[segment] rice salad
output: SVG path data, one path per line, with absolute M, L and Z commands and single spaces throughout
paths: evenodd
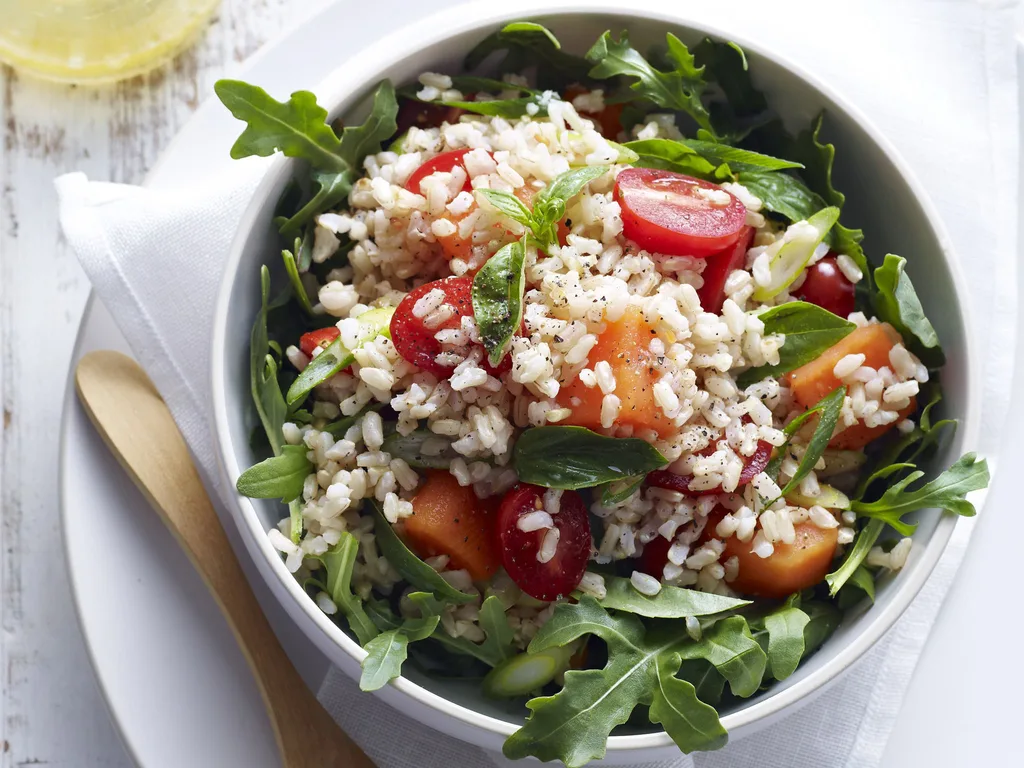
M 380 82 L 364 123 L 341 126 L 305 91 L 282 103 L 246 82 L 220 81 L 216 94 L 246 126 L 231 155 L 282 153 L 308 162 L 310 176 L 285 192 L 277 220 L 285 246 L 279 287 L 263 267 L 263 303 L 250 340 L 257 451 L 267 457 L 237 478 L 240 494 L 283 500 L 287 513 L 268 536 L 312 599 L 365 647 L 361 688 L 374 691 L 414 664 L 428 673 L 479 679 L 484 695 L 526 703 L 524 725 L 506 741 L 504 754 L 581 765 L 603 756 L 605 739 L 619 724 L 653 722 L 685 752 L 719 748 L 728 738 L 717 713 L 787 677 L 834 632 L 846 610 L 874 599 L 875 581 L 900 570 L 913 554 L 911 513 L 924 508 L 974 515 L 966 494 L 988 484 L 986 462 L 969 453 L 933 479 L 917 468 L 956 426 L 940 417 L 942 351 L 899 255 L 870 267 L 859 231 L 839 222 L 845 197 L 831 185 L 832 146 L 820 139 L 823 117 L 795 136 L 787 133 L 752 82 L 740 47 L 707 39 L 690 49 L 670 33 L 664 49 L 644 56 L 622 35 L 604 34 L 582 58 L 565 52 L 551 31 L 519 21 L 481 41 L 467 56 L 464 75 L 427 72 L 400 89 Z

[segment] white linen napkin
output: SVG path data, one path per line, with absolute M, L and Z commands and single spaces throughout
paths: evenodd
M 975 312 L 985 325 L 986 403 L 981 451 L 994 458 L 1010 393 L 1016 313 L 1017 110 L 1013 4 L 959 0 L 931 3 L 870 0 L 826 12 L 818 2 L 708 4 L 687 9 L 687 15 L 751 39 L 809 68 L 858 106 L 889 136 L 929 191 L 966 266 Z M 212 313 L 223 260 L 241 214 L 266 163 L 252 158 L 236 164 L 233 171 L 179 190 L 159 190 L 89 181 L 80 173 L 58 178 L 61 227 L 99 294 L 169 405 L 208 480 L 218 485 L 207 398 Z M 674 768 L 877 766 L 919 654 L 961 560 L 971 531 L 971 521 L 961 521 L 948 549 L 921 594 L 888 635 L 837 684 L 812 704 L 748 740 L 731 744 L 721 752 L 667 762 Z M 383 768 L 423 768 L 486 764 L 485 752 L 433 732 L 357 690 L 355 684 L 335 668 L 324 683 L 320 700 Z

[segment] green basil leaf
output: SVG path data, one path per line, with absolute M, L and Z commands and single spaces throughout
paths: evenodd
M 474 600 L 473 596 L 456 589 L 446 582 L 437 572 L 418 557 L 405 545 L 385 518 L 376 500 L 370 500 L 374 514 L 375 532 L 381 553 L 407 581 L 415 587 L 434 594 L 446 600 L 457 603 L 465 603 Z
M 910 536 L 917 526 L 903 521 L 903 516 L 915 510 L 930 508 L 939 508 L 963 516 L 972 516 L 977 514 L 973 504 L 966 500 L 967 493 L 987 487 L 990 478 L 986 461 L 977 457 L 975 453 L 967 453 L 935 479 L 914 490 L 908 490 L 908 486 L 925 476 L 923 471 L 914 471 L 890 487 L 877 502 L 854 501 L 851 507 L 859 516 L 870 517 L 887 523 L 903 535 Z
M 264 265 L 261 270 L 261 307 L 254 322 L 250 338 L 250 385 L 251 395 L 274 455 L 279 454 L 284 443 L 282 428 L 287 416 L 288 409 L 278 381 L 278 368 L 276 359 L 270 354 L 271 348 L 268 334 L 267 317 L 270 310 L 282 305 L 288 300 L 288 294 L 284 294 L 273 302 L 269 301 L 270 277 L 268 268 Z
M 813 304 L 800 301 L 793 301 L 773 307 L 757 316 L 765 325 L 764 335 L 785 334 L 785 340 L 779 352 L 780 360 L 778 364 L 758 367 L 744 372 L 738 377 L 738 383 L 742 388 L 770 376 L 777 376 L 795 369 L 818 358 L 823 352 L 836 344 L 856 328 L 855 324 Z
M 803 168 L 802 164 L 795 162 L 777 158 L 749 150 L 731 146 L 716 142 L 703 141 L 694 139 L 683 139 L 680 143 L 693 150 L 702 157 L 715 163 L 728 163 L 733 170 L 740 172 L 744 171 L 751 172 L 774 171 L 797 168 Z
M 940 367 L 946 362 L 936 332 L 927 318 L 909 277 L 905 272 L 906 260 L 893 254 L 887 254 L 882 265 L 875 270 L 876 291 L 873 295 L 873 304 L 878 318 L 894 326 L 915 353 L 933 367 Z
M 818 195 L 810 190 L 802 181 L 788 174 L 758 171 L 744 171 L 737 174 L 738 181 L 752 194 L 759 198 L 767 210 L 780 215 L 794 222 L 808 219 L 816 212 L 826 207 L 825 201 Z
M 615 576 L 605 576 L 607 595 L 598 601 L 602 607 L 631 613 L 650 618 L 676 619 L 691 616 L 702 617 L 730 611 L 750 604 L 751 601 L 666 585 L 655 596 L 647 596 L 637 591 L 629 579 Z
M 473 311 L 482 341 L 492 366 L 497 366 L 508 351 L 513 336 L 522 323 L 525 285 L 525 245 L 517 241 L 505 245 L 487 261 L 474 278 L 472 288 Z
M 239 476 L 235 486 L 238 492 L 250 498 L 280 498 L 285 504 L 301 495 L 305 479 L 313 470 L 313 466 L 307 457 L 307 448 L 303 445 L 284 445 L 280 454 L 266 459 L 249 468 Z
M 767 653 L 769 666 L 772 676 L 777 680 L 783 680 L 790 676 L 796 669 L 804 655 L 805 649 L 804 631 L 811 618 L 791 601 L 787 603 L 764 617 L 764 624 L 769 636 Z
M 540 248 L 545 249 L 558 244 L 557 225 L 565 216 L 567 202 L 581 192 L 586 185 L 609 171 L 609 166 L 586 166 L 565 172 L 556 177 L 535 195 L 533 202 L 533 229 Z
M 582 427 L 568 426 L 546 426 L 526 429 L 516 443 L 513 462 L 521 481 L 550 488 L 573 490 L 595 486 L 648 472 L 666 465 L 668 461 L 650 444 L 640 438 L 614 438 L 600 435 Z
M 682 142 L 658 138 L 626 142 L 623 146 L 637 154 L 638 158 L 635 164 L 640 167 L 656 168 L 678 172 L 709 180 L 714 180 L 716 166 Z
M 498 190 L 484 189 L 479 189 L 475 191 L 503 215 L 521 224 L 529 230 L 533 230 L 535 226 L 533 214 L 518 197 L 512 194 Z
M 671 71 L 662 71 L 657 69 L 629 44 L 628 36 L 625 30 L 617 41 L 612 38 L 610 32 L 605 32 L 586 54 L 586 59 L 594 65 L 589 74 L 593 78 L 602 80 L 618 76 L 636 79 L 630 87 L 639 97 L 647 99 L 664 108 L 686 112 L 694 119 L 701 128 L 714 135 L 714 130 L 707 110 L 700 98 L 706 87 L 702 68 L 696 66 L 693 57 L 685 45 L 671 33 L 666 33 L 667 51 L 667 61 L 673 67 Z
M 796 472 L 780 493 L 781 498 L 798 487 L 799 483 L 810 473 L 822 455 L 832 437 L 839 418 L 847 391 L 845 386 L 840 386 L 824 397 L 803 416 L 813 412 L 818 414 L 818 423 L 802 457 Z
M 287 404 L 292 405 L 302 402 L 315 387 L 327 381 L 336 374 L 354 362 L 354 350 L 346 349 L 340 336 L 332 341 L 317 357 L 313 358 L 290 386 L 287 395 Z M 395 311 L 393 307 L 370 309 L 356 319 L 359 323 L 358 343 L 357 347 L 372 341 L 380 335 L 390 338 L 390 321 Z
M 364 649 L 367 653 L 361 663 L 360 689 L 364 691 L 377 690 L 401 674 L 401 667 L 407 657 L 408 644 L 431 636 L 438 624 L 439 618 L 435 616 L 415 619 L 407 619 L 397 628 L 382 632 L 367 643 Z
M 360 644 L 364 646 L 377 635 L 378 630 L 367 614 L 360 599 L 351 591 L 351 582 L 354 564 L 358 553 L 359 543 L 351 533 L 343 532 L 337 544 L 324 554 L 318 557 L 328 575 L 324 584 L 325 591 L 347 619 L 350 627 Z
M 699 750 L 712 750 L 724 746 L 728 739 L 728 735 L 713 707 L 699 700 L 695 686 L 691 683 L 675 676 L 679 670 L 681 662 L 679 654 L 669 653 L 658 656 L 655 661 L 654 684 L 649 712 L 650 722 L 660 724 L 682 752 L 687 753 Z
M 410 467 L 417 468 L 448 469 L 452 461 L 460 456 L 451 447 L 452 439 L 433 433 L 427 428 L 418 429 L 407 435 L 403 435 L 396 431 L 387 434 L 381 447 L 382 451 L 389 453 L 392 457 L 404 460 Z M 448 447 L 441 452 L 428 454 L 424 452 L 423 445 L 427 440 L 444 442 Z

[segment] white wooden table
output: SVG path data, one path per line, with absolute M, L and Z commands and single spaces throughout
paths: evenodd
M 0 768 L 44 765 L 50 768 L 130 767 L 109 718 L 87 658 L 71 602 L 59 530 L 57 467 L 59 417 L 71 349 L 90 285 L 58 234 L 52 177 L 67 170 L 84 170 L 91 178 L 138 183 L 189 114 L 211 91 L 214 79 L 229 72 L 273 35 L 316 8 L 322 0 L 226 0 L 201 41 L 174 63 L 146 77 L 103 88 L 77 88 L 44 83 L 0 67 L 0 130 L 4 134 L 0 155 L 0 399 L 3 413 L 0 446 L 0 701 Z M 932 636 L 886 756 L 886 768 L 924 763 L 940 768 L 956 765 L 1011 765 L 1024 758 L 1012 721 L 1020 708 L 1018 686 L 984 668 L 971 669 L 970 684 L 951 691 L 944 681 L 947 661 L 958 654 L 957 617 L 982 619 L 989 601 L 995 611 L 1005 606 L 997 591 L 983 588 L 989 583 L 1013 584 L 1014 548 L 991 519 L 982 523 L 961 577 Z M 1024 628 L 1005 626 L 1015 643 Z M 1012 675 L 1024 684 L 1017 664 Z M 979 717 L 963 718 L 963 712 L 977 712 Z M 998 722 L 981 715 L 993 711 Z
M 59 417 L 71 350 L 90 286 L 58 232 L 53 177 L 65 171 L 82 170 L 95 179 L 138 183 L 172 136 L 211 90 L 214 80 L 235 68 L 268 39 L 320 5 L 309 0 L 226 0 L 199 43 L 171 64 L 147 76 L 115 85 L 92 88 L 64 86 L 41 81 L 0 68 L 0 312 L 0 394 L 3 430 L 0 445 L 0 620 L 0 711 L 2 768 L 36 765 L 59 768 L 130 765 L 109 718 L 87 658 L 71 602 L 59 528 L 57 469 Z

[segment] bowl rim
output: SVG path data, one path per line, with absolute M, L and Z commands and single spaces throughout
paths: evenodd
M 689 29 L 700 34 L 731 41 L 781 67 L 830 102 L 863 132 L 904 180 L 937 242 L 953 284 L 957 312 L 965 338 L 967 409 L 961 417 L 963 452 L 976 450 L 980 428 L 981 384 L 973 313 L 963 271 L 938 212 L 919 180 L 886 136 L 850 101 L 786 56 L 707 22 L 664 10 L 649 0 L 641 0 L 627 10 L 614 0 L 561 1 L 553 5 L 534 0 L 508 0 L 497 7 L 468 2 L 445 9 L 381 37 L 371 50 L 337 68 L 312 90 L 330 112 L 362 92 L 410 50 L 416 52 L 460 34 L 487 29 L 501 23 L 527 17 L 536 20 L 566 15 L 605 14 L 631 17 Z M 731 733 L 772 717 L 816 693 L 859 659 L 894 625 L 923 587 L 946 548 L 959 518 L 943 513 L 922 552 L 918 548 L 912 568 L 904 571 L 888 605 L 872 607 L 865 615 L 872 618 L 819 669 L 779 691 L 722 717 L 722 725 Z M 275 155 L 240 219 L 225 265 L 215 307 L 211 365 L 213 416 L 219 470 L 231 489 L 240 471 L 232 451 L 227 404 L 225 357 L 228 309 L 246 241 L 267 199 L 291 173 L 297 161 Z M 366 652 L 315 605 L 273 549 L 251 500 L 229 491 L 234 503 L 229 506 L 255 558 L 258 550 L 290 597 L 331 645 L 337 646 L 358 663 Z M 520 727 L 460 705 L 402 676 L 390 682 L 393 688 L 430 709 L 504 739 Z M 674 743 L 663 730 L 649 733 L 609 736 L 606 747 L 609 754 L 671 747 Z

